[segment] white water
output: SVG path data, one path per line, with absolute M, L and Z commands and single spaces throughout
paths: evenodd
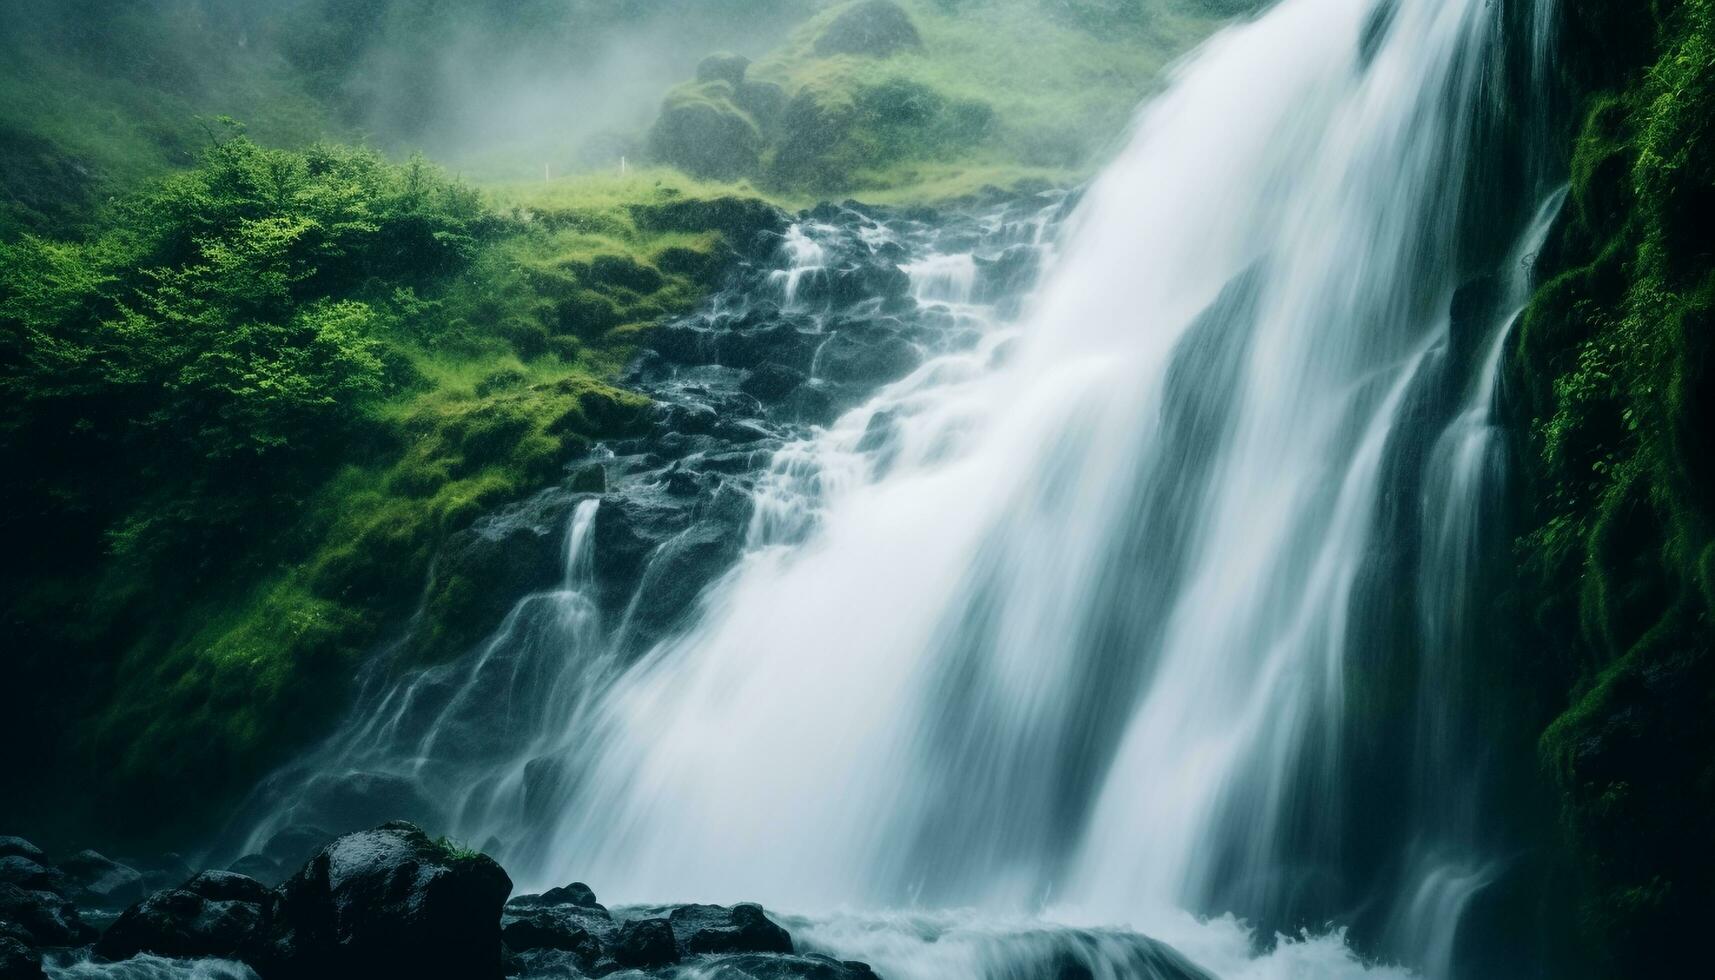
M 705 598 L 700 626 L 649 656 L 609 690 L 576 754 L 588 773 L 554 836 L 542 882 L 582 876 L 618 900 L 752 899 L 793 911 L 962 906 L 1132 927 L 1164 939 L 1223 976 L 1338 975 L 1363 971 L 1336 937 L 1306 938 L 1254 959 L 1244 928 L 1186 913 L 1278 903 L 1294 835 L 1292 806 L 1334 786 L 1355 582 L 1373 544 L 1384 453 L 1416 377 L 1446 337 L 1462 165 L 1475 151 L 1461 135 L 1482 94 L 1479 73 L 1496 40 L 1495 6 L 1482 0 L 1399 0 L 1364 58 L 1377 0 L 1287 0 L 1261 18 L 1215 37 L 1140 116 L 1132 142 L 1086 195 L 1053 274 L 1019 326 L 994 325 L 980 351 L 930 363 L 810 442 L 779 454 L 742 565 Z M 1439 971 L 1465 888 L 1443 861 L 1402 904 L 1419 910 L 1417 964 Z M 911 267 L 917 297 L 972 308 L 968 257 L 943 257 Z M 886 411 L 899 419 L 884 465 L 856 448 L 871 419 Z M 799 267 L 781 278 L 788 305 L 817 256 L 806 238 Z M 884 974 L 910 976 L 919 957 L 870 951 Z M 1479 384 L 1492 388 L 1498 340 Z M 1331 814 L 1310 836 L 1340 834 Z M 1475 472 L 1452 490 L 1476 498 Z

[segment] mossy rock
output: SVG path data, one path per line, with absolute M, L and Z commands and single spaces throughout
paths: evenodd
M 751 60 L 741 55 L 721 51 L 705 58 L 697 65 L 695 80 L 699 83 L 715 81 L 724 81 L 735 87 L 743 84 Z
M 745 254 L 755 254 L 758 247 L 771 248 L 773 243 L 765 241 L 766 237 L 782 235 L 790 223 L 790 217 L 778 207 L 756 198 L 729 195 L 711 198 L 687 198 L 658 203 L 630 205 L 630 213 L 639 228 L 651 232 L 718 232 L 734 248 Z
M 845 9 L 827 25 L 814 43 L 814 51 L 817 56 L 852 55 L 872 57 L 887 57 L 900 51 L 922 48 L 922 39 L 909 14 L 893 0 L 861 0 Z
M 652 157 L 699 177 L 718 180 L 734 180 L 758 173 L 764 143 L 763 136 L 756 122 L 734 103 L 735 84 L 725 80 L 714 80 L 678 89 L 667 98 L 648 138 L 648 150 Z

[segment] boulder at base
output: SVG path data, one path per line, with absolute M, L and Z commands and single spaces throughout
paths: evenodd
M 101 937 L 95 952 L 106 959 L 123 960 L 145 952 L 173 958 L 219 957 L 232 959 L 243 954 L 252 946 L 271 896 L 266 886 L 244 875 L 222 871 L 206 871 L 191 878 L 179 887 L 162 890 L 126 910 Z
M 17 939 L 6 936 L 0 936 L 0 980 L 39 980 L 44 977 L 40 954 Z
M 479 980 L 502 975 L 501 912 L 513 883 L 493 859 L 436 842 L 413 824 L 393 821 L 374 830 L 342 836 L 323 848 L 305 867 L 280 886 L 252 963 L 266 980 L 325 980 L 329 978 L 449 976 Z
M 127 865 L 108 858 L 92 850 L 85 850 L 59 862 L 58 868 L 64 875 L 78 902 L 84 906 L 105 910 L 117 910 L 126 908 L 146 897 L 148 893 L 142 873 Z
M 79 946 L 94 940 L 96 932 L 83 922 L 76 908 L 61 896 L 53 892 L 25 889 L 10 883 L 0 883 L 0 921 L 14 924 L 29 936 L 32 943 L 40 947 L 60 947 Z

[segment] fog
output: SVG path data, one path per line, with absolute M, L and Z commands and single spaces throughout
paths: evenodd
M 200 115 L 234 115 L 262 130 L 287 126 L 337 138 L 360 138 L 391 152 L 422 151 L 467 170 L 502 179 L 576 168 L 617 166 L 650 121 L 666 89 L 690 76 L 698 60 L 717 49 L 758 55 L 831 0 L 10 0 L 0 8 L 0 46 L 13 47 L 15 66 L 33 55 L 80 62 L 91 79 L 143 86 L 185 99 Z

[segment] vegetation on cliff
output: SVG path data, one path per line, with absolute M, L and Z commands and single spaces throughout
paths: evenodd
M 436 545 L 486 511 L 558 479 L 586 440 L 632 430 L 648 403 L 605 383 L 624 360 L 633 331 L 692 305 L 725 263 L 723 209 L 657 184 L 628 189 L 623 205 L 600 195 L 503 207 L 420 160 L 395 165 L 368 151 L 318 145 L 300 152 L 266 149 L 230 130 L 208 144 L 197 165 L 102 208 L 86 238 L 24 236 L 0 246 L 0 490 L 9 504 L 0 518 L 14 554 L 4 570 L 10 683 L 40 696 L 6 717 L 5 738 L 33 765 L 8 768 L 7 796 L 52 811 L 80 773 L 100 767 L 103 779 L 77 788 L 97 807 L 122 795 L 139 829 L 172 812 L 189 790 L 214 798 L 235 789 L 337 712 L 357 658 L 417 607 Z M 411 659 L 457 654 L 484 625 L 463 614 L 457 588 L 430 588 Z
M 1702 958 L 1698 916 L 1715 904 L 1715 860 L 1701 844 L 1715 815 L 1715 635 L 1715 522 L 1711 332 L 1715 327 L 1715 240 L 1707 220 L 1715 195 L 1715 5 L 1706 0 L 1660 0 L 1644 7 L 1601 0 L 1573 0 L 1566 6 L 1566 72 L 1582 93 L 1568 209 L 1542 264 L 1550 275 L 1524 317 L 1512 371 L 1520 422 L 1529 531 L 1519 541 L 1524 596 L 1545 689 L 1565 707 L 1540 740 L 1543 758 L 1564 797 L 1568 829 L 1590 876 L 1587 922 L 1606 940 L 1616 975 L 1693 968 Z

